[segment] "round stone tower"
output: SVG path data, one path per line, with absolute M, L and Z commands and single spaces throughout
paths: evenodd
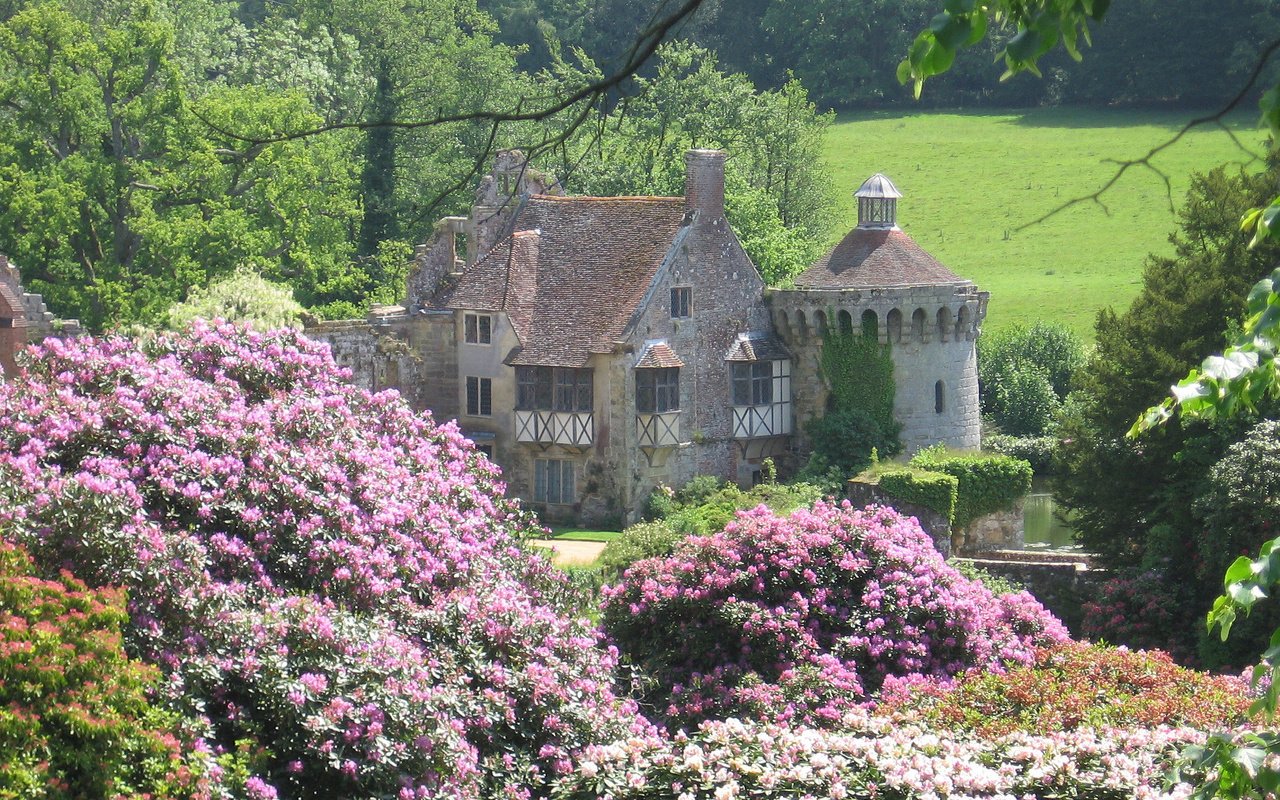
M 826 413 L 829 390 L 819 367 L 824 338 L 833 333 L 870 335 L 889 347 L 894 367 L 895 394 L 894 415 L 902 426 L 901 439 L 907 453 L 941 441 L 952 447 L 975 448 L 981 443 L 975 344 L 990 296 L 970 281 L 956 276 L 897 227 L 897 203 L 902 195 L 887 176 L 876 173 L 855 192 L 859 214 L 858 225 L 833 248 L 796 278 L 792 289 L 768 291 L 774 326 L 794 354 L 793 391 L 798 444 L 802 453 L 810 449 L 803 432 L 805 422 Z

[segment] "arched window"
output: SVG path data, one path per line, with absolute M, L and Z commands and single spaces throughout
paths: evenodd
M 828 324 L 825 312 L 820 310 L 815 313 L 815 325 L 816 331 L 819 336 L 825 337 L 829 331 Z
M 879 335 L 879 331 L 878 318 L 874 310 L 866 309 L 861 316 L 861 327 L 862 335 L 867 338 L 877 339 Z
M 956 341 L 961 341 L 967 336 L 969 325 L 969 312 L 967 306 L 962 306 L 957 314 L 955 330 Z
M 945 383 L 940 380 L 935 383 L 935 413 L 940 414 L 945 413 Z
M 886 321 L 887 325 L 888 341 L 892 343 L 899 343 L 902 341 L 903 325 L 903 317 L 901 311 L 895 308 L 889 311 Z
M 840 333 L 844 335 L 852 335 L 853 331 L 853 327 L 851 314 L 846 310 L 840 310 L 838 316 Z
M 944 306 L 937 311 L 937 328 L 938 338 L 940 342 L 944 342 L 949 341 L 952 328 L 952 315 L 949 307 Z
M 802 341 L 806 339 L 808 335 L 807 324 L 805 313 L 801 310 L 797 310 L 795 316 L 795 333 L 798 340 Z
M 912 319 L 912 340 L 919 343 L 925 342 L 928 313 L 922 308 L 917 308 L 913 314 Z

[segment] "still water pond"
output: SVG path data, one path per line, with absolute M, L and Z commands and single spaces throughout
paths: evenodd
M 1036 479 L 1025 502 L 1025 547 L 1029 550 L 1082 550 L 1080 546 L 1075 543 L 1071 526 L 1059 519 L 1055 513 L 1056 504 L 1047 484 L 1043 479 Z

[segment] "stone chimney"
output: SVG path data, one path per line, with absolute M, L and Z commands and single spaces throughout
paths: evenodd
M 685 195 L 687 212 L 697 212 L 702 221 L 714 223 L 724 217 L 724 168 L 726 156 L 724 151 L 717 150 L 695 149 L 687 151 L 685 155 L 686 171 Z

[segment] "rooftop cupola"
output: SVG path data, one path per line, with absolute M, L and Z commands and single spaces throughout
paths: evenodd
M 896 201 L 903 196 L 890 179 L 881 173 L 877 173 L 865 181 L 855 193 L 858 204 L 858 229 L 897 229 L 896 218 Z

